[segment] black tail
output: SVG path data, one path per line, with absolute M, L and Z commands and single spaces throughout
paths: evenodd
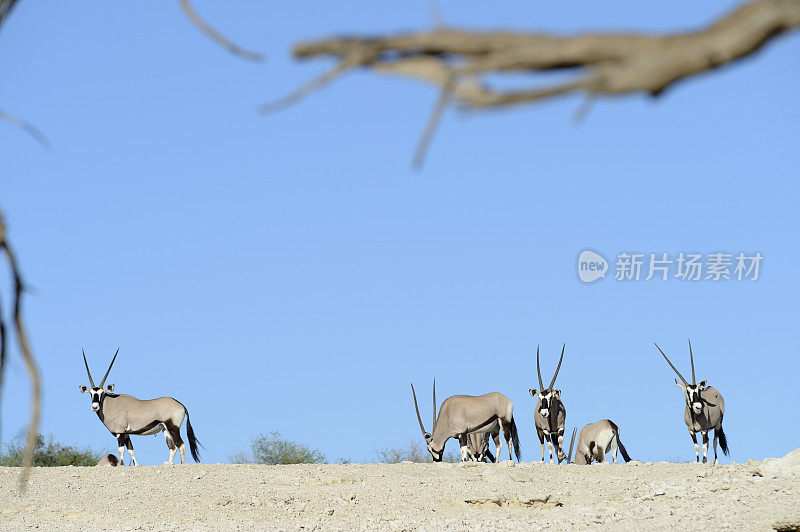
M 511 435 L 512 441 L 514 448 L 515 454 L 518 462 L 521 462 L 521 452 L 519 440 L 518 433 L 514 418 L 512 416 L 511 423 Z
M 623 458 L 624 458 L 625 462 L 629 462 L 632 460 L 631 458 L 628 454 L 624 446 L 619 437 L 619 433 L 617 431 L 617 436 L 616 434 L 618 446 Z
M 715 431 L 715 436 L 718 436 L 720 446 L 725 456 L 729 456 L 729 451 L 725 434 L 722 427 L 721 422 L 719 426 Z
M 184 405 L 185 414 L 186 412 L 187 428 L 187 435 L 191 454 L 195 462 L 200 462 L 198 446 L 200 443 L 197 439 L 190 421 L 188 410 Z

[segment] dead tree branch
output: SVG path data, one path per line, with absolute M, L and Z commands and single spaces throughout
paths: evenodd
M 46 136 L 35 126 L 20 117 L 0 109 L 0 120 L 7 122 L 17 127 L 28 134 L 41 145 L 41 147 L 47 151 L 50 151 L 52 147 L 50 142 Z
M 680 80 L 727 65 L 752 54 L 779 35 L 800 28 L 800 0 L 752 0 L 702 30 L 660 35 L 625 33 L 591 33 L 569 36 L 513 32 L 477 32 L 446 29 L 382 37 L 358 37 L 334 38 L 298 44 L 294 49 L 295 58 L 330 56 L 342 62 L 358 56 L 358 67 L 421 80 L 444 88 L 455 75 L 460 81 L 452 89 L 457 103 L 466 108 L 492 108 L 540 101 L 575 92 L 591 95 L 620 95 L 641 92 L 656 96 Z M 485 80 L 487 75 L 505 72 L 529 73 L 553 71 L 571 69 L 576 75 L 572 81 L 543 88 L 507 91 L 491 88 Z
M 0 0 L 0 26 L 4 23 L 6 19 L 18 0 Z
M 264 57 L 262 54 L 244 49 L 240 47 L 225 37 L 202 19 L 193 9 L 189 0 L 180 0 L 181 7 L 186 17 L 202 32 L 218 44 L 233 54 L 248 60 L 259 62 L 264 61 Z
M 20 351 L 31 381 L 31 410 L 25 449 L 23 467 L 20 477 L 20 491 L 24 492 L 32 463 L 34 450 L 39 427 L 41 404 L 41 378 L 28 339 L 22 311 L 22 306 L 25 287 L 16 257 L 8 241 L 2 213 L 0 211 L 0 254 L 4 255 L 13 279 L 14 291 L 12 302 L 14 326 L 17 340 L 17 344 Z M 6 317 L 0 314 L 0 366 L 2 370 L 2 363 L 6 362 Z

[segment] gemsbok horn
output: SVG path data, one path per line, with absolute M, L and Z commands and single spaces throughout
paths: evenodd
M 692 373 L 692 381 L 690 385 L 657 344 L 654 344 L 670 366 L 680 378 L 681 382 L 675 379 L 676 384 L 683 390 L 685 398 L 685 406 L 684 419 L 693 441 L 696 454 L 696 461 L 700 461 L 700 456 L 696 433 L 701 432 L 703 439 L 703 462 L 707 463 L 708 439 L 708 431 L 714 429 L 713 445 L 714 449 L 714 464 L 718 464 L 717 453 L 717 444 L 718 440 L 723 453 L 727 456 L 729 452 L 726 437 L 722 427 L 724 412 L 724 400 L 719 391 L 712 387 L 706 385 L 706 381 L 696 382 L 691 343 L 689 339 L 690 360 Z
M 79 386 L 80 392 L 91 394 L 91 407 L 111 433 L 117 438 L 120 457 L 120 465 L 124 465 L 124 451 L 127 447 L 134 466 L 138 465 L 129 435 L 152 435 L 163 431 L 170 454 L 168 464 L 173 464 L 176 449 L 180 449 L 181 463 L 185 463 L 185 445 L 180 434 L 180 428 L 185 415 L 188 440 L 192 457 L 195 461 L 199 462 L 198 442 L 189 419 L 189 413 L 185 406 L 171 397 L 165 397 L 149 400 L 141 400 L 129 395 L 113 394 L 114 384 L 104 385 L 119 351 L 118 348 L 99 386 L 95 386 L 84 351 L 83 358 L 91 387 Z
M 451 438 L 459 439 L 462 460 L 469 460 L 469 445 L 468 440 L 470 433 L 491 432 L 497 423 L 502 431 L 508 447 L 509 460 L 513 460 L 511 447 L 512 443 L 518 461 L 522 459 L 517 429 L 513 415 L 513 403 L 501 393 L 493 392 L 480 396 L 457 395 L 450 397 L 443 402 L 438 417 L 436 413 L 435 384 L 434 378 L 433 392 L 434 404 L 432 433 L 425 431 L 420 414 L 413 384 L 411 384 L 416 412 L 420 428 L 434 462 L 441 462 L 446 442 Z M 496 452 L 499 460 L 502 445 L 498 436 L 496 441 L 497 447 Z

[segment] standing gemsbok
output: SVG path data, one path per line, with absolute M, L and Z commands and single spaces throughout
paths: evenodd
M 81 393 L 90 393 L 92 410 L 96 413 L 102 422 L 117 439 L 120 456 L 120 463 L 124 466 L 124 449 L 127 447 L 134 465 L 138 465 L 129 435 L 152 435 L 163 431 L 169 450 L 169 461 L 164 463 L 173 464 L 176 449 L 180 449 L 181 463 L 185 463 L 185 444 L 181 438 L 180 429 L 185 414 L 187 433 L 192 458 L 199 463 L 198 443 L 189 419 L 189 413 L 185 406 L 173 398 L 166 397 L 150 400 L 140 400 L 131 396 L 112 393 L 114 389 L 114 384 L 104 385 L 118 353 L 118 348 L 99 386 L 95 386 L 84 352 L 83 357 L 91 387 L 79 386 Z
M 692 374 L 692 384 L 689 384 L 656 343 L 656 347 L 684 384 L 675 379 L 676 384 L 683 390 L 685 398 L 685 408 L 684 419 L 693 441 L 696 454 L 696 460 L 700 462 L 696 433 L 701 432 L 703 439 L 703 463 L 707 463 L 708 439 L 708 431 L 714 429 L 714 464 L 718 464 L 717 453 L 717 444 L 718 440 L 723 452 L 727 457 L 729 453 L 726 437 L 722 427 L 724 412 L 724 400 L 720 393 L 714 388 L 706 385 L 706 381 L 696 382 L 691 343 L 689 339 L 690 358 Z
M 422 433 L 434 462 L 441 462 L 447 440 L 451 438 L 459 439 L 462 460 L 469 460 L 469 433 L 491 432 L 498 424 L 503 433 L 509 451 L 509 460 L 513 460 L 511 447 L 512 443 L 517 460 L 521 461 L 521 453 L 517 429 L 513 415 L 513 403 L 505 396 L 497 392 L 493 392 L 480 396 L 455 395 L 450 397 L 444 401 L 437 417 L 436 408 L 435 379 L 433 389 L 433 421 L 432 434 L 426 431 L 422 422 L 413 383 L 411 387 L 417 416 Z M 499 461 L 502 444 L 497 437 L 497 458 Z
M 550 457 L 550 463 L 553 463 L 553 447 L 556 447 L 558 464 L 567 457 L 562 450 L 566 413 L 566 409 L 561 401 L 561 390 L 554 390 L 553 388 L 563 360 L 565 345 L 564 343 L 558 365 L 549 386 L 545 389 L 542 381 L 539 358 L 539 349 L 537 345 L 537 371 L 539 386 L 539 390 L 533 389 L 529 390 L 530 395 L 537 399 L 536 408 L 534 414 L 534 418 L 537 435 L 540 441 L 543 463 L 545 458 L 545 441 L 547 441 Z

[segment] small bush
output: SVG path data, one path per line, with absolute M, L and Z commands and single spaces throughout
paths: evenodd
M 433 461 L 431 456 L 426 447 L 413 440 L 409 440 L 405 446 L 401 447 L 391 447 L 375 451 L 379 463 L 399 463 L 404 461 L 408 461 L 422 463 L 428 463 Z M 452 452 L 446 452 L 443 458 L 443 462 L 461 462 L 460 452 L 456 453 Z
M 251 453 L 240 453 L 230 456 L 229 460 L 233 463 L 249 463 L 273 465 L 284 464 L 312 464 L 325 463 L 325 455 L 319 451 L 283 438 L 278 431 L 273 431 L 266 434 L 261 434 L 251 442 Z
M 33 457 L 33 465 L 38 467 L 79 466 L 95 466 L 103 455 L 88 448 L 80 448 L 55 442 L 51 434 L 45 442 L 44 436 L 38 435 Z M 25 445 L 24 439 L 17 439 L 5 445 L 0 454 L 0 466 L 11 467 L 19 467 L 23 465 Z

